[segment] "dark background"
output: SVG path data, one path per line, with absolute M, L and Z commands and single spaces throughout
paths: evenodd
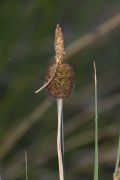
M 39 179 L 42 180 L 54 180 L 58 179 L 58 168 L 56 148 L 57 118 L 56 100 L 47 96 L 46 92 L 44 91 L 37 95 L 33 92 L 43 84 L 45 71 L 49 63 L 54 60 L 54 32 L 57 22 L 61 25 L 64 34 L 66 54 L 64 60 L 68 63 L 73 66 L 75 73 L 75 87 L 70 97 L 64 101 L 65 149 L 65 159 L 66 179 L 73 180 L 84 180 L 93 178 L 94 161 L 94 78 L 93 61 L 96 61 L 98 84 L 98 100 L 99 122 L 99 164 L 100 170 L 99 175 L 102 180 L 112 179 L 115 165 L 117 150 L 118 135 L 120 131 L 120 0 L 63 0 L 59 1 L 51 0 L 1 0 L 0 3 L 0 172 L 3 180 L 21 180 L 25 179 L 25 149 L 27 150 L 28 160 L 28 172 L 29 180 Z

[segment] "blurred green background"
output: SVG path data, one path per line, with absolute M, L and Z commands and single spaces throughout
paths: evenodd
M 9 180 L 21 180 L 25 179 L 25 149 L 27 150 L 28 160 L 28 172 L 29 180 L 33 180 L 37 179 L 44 180 L 58 180 L 58 166 L 56 148 L 57 118 L 56 100 L 47 96 L 46 92 L 44 91 L 37 95 L 33 92 L 43 84 L 45 71 L 49 63 L 54 60 L 54 32 L 57 22 L 61 25 L 64 34 L 66 53 L 64 61 L 73 66 L 75 73 L 75 87 L 72 94 L 68 99 L 64 101 L 65 142 L 65 161 L 66 179 L 72 180 L 93 179 L 94 155 L 94 95 L 93 60 L 96 61 L 98 84 L 98 98 L 99 120 L 99 145 L 100 179 L 106 180 L 111 179 L 114 171 L 117 149 L 118 135 L 120 131 L 120 0 L 63 0 L 59 1 L 51 0 L 1 0 L 0 3 L 0 172 L 2 179 Z

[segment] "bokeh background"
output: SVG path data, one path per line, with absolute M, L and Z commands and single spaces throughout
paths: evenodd
M 66 179 L 73 180 L 87 180 L 93 178 L 94 160 L 94 78 L 93 61 L 96 61 L 98 84 L 98 100 L 99 122 L 99 163 L 100 168 L 99 177 L 104 180 L 112 179 L 114 170 L 117 152 L 118 135 L 120 131 L 120 0 L 63 0 L 59 1 L 51 0 L 1 0 L 0 3 L 0 173 L 3 180 L 21 180 L 25 179 L 25 150 L 27 151 L 28 161 L 28 172 L 29 180 L 33 180 L 37 179 L 44 180 L 58 180 L 58 166 L 56 148 L 57 118 L 56 100 L 47 96 L 46 92 L 44 91 L 37 95 L 34 92 L 44 83 L 44 74 L 48 64 L 54 61 L 54 32 L 57 22 L 61 25 L 64 34 L 66 54 L 63 60 L 73 66 L 75 73 L 75 87 L 70 97 L 64 101 L 65 151 L 65 161 Z

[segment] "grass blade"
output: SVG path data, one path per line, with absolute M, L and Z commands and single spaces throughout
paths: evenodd
M 115 173 L 117 171 L 119 166 L 120 160 L 120 134 L 119 136 L 118 145 L 117 156 L 115 168 Z
M 27 155 L 27 151 L 25 149 L 25 170 L 26 180 L 28 180 L 28 162 Z
M 98 172 L 99 174 L 98 169 L 98 108 L 97 105 L 98 107 L 97 103 L 98 105 L 97 100 L 97 81 L 96 70 L 96 66 L 94 61 L 94 75 L 95 89 L 95 155 L 94 170 L 94 180 L 98 180 Z
M 115 172 L 116 172 L 119 166 L 120 160 L 120 134 L 119 136 L 118 145 L 117 156 L 115 168 Z
M 120 170 L 119 166 L 120 160 L 120 134 L 119 134 L 118 147 L 117 153 L 117 157 L 115 167 L 115 171 L 113 175 L 114 180 L 119 180 L 120 176 Z

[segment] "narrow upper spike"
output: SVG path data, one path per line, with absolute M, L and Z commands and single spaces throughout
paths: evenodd
M 55 54 L 55 59 L 57 63 L 61 63 L 61 62 L 63 58 L 64 53 L 65 55 L 64 48 L 64 43 L 63 34 L 59 24 L 57 24 L 55 31 L 55 50 L 56 56 Z

